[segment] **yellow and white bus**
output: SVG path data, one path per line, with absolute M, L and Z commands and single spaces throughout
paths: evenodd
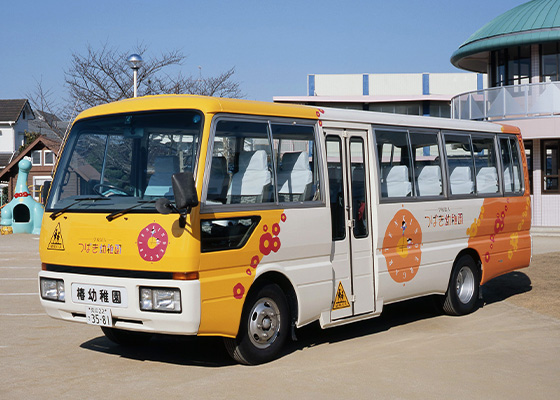
M 241 363 L 258 364 L 276 358 L 285 342 L 297 328 L 318 320 L 323 329 L 377 316 L 386 304 L 427 295 L 439 295 L 444 312 L 457 316 L 472 312 L 479 297 L 479 286 L 497 276 L 529 265 L 531 256 L 531 216 L 527 165 L 519 130 L 495 124 L 181 95 L 166 95 L 132 99 L 91 108 L 78 116 L 63 146 L 46 204 L 40 242 L 42 269 L 39 276 L 41 302 L 47 313 L 55 318 L 100 326 L 107 337 L 118 343 L 137 342 L 153 333 L 222 336 L 230 354 Z

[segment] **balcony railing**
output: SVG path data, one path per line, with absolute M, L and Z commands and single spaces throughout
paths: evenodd
M 464 93 L 452 98 L 452 118 L 457 119 L 480 120 L 500 120 L 530 118 L 560 114 L 560 82 L 541 83 L 517 85 L 492 88 L 478 91 Z

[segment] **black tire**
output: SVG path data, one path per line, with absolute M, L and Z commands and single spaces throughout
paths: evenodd
M 289 308 L 285 295 L 277 284 L 267 284 L 259 289 L 247 298 L 242 314 L 239 331 L 236 339 L 224 338 L 225 347 L 232 358 L 241 364 L 252 365 L 261 364 L 275 359 L 279 354 L 288 336 L 290 320 Z
M 446 314 L 455 316 L 464 315 L 470 313 L 474 310 L 479 294 L 479 286 L 480 280 L 477 266 L 474 260 L 468 255 L 462 255 L 455 263 L 451 275 L 447 291 L 444 297 L 442 308 Z
M 105 327 L 101 327 L 104 334 L 108 339 L 117 344 L 125 346 L 134 346 L 143 345 L 147 343 L 151 339 L 152 335 L 147 333 L 123 330 L 114 328 Z

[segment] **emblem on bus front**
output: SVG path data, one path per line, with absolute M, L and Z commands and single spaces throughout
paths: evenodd
M 155 262 L 161 260 L 165 253 L 168 245 L 168 234 L 162 226 L 156 223 L 152 223 L 142 229 L 142 230 L 139 234 L 137 241 L 138 250 L 141 257 L 144 261 Z

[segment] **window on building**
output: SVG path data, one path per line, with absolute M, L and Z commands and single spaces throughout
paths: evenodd
M 49 150 L 45 150 L 43 155 L 44 157 L 44 165 L 54 165 L 54 154 L 53 152 Z
M 516 85 L 530 83 L 531 75 L 531 53 L 530 46 L 517 46 L 491 52 L 491 70 L 492 74 L 491 81 L 493 87 L 512 85 Z
M 556 81 L 560 80 L 559 56 L 560 54 L 559 48 L 557 41 L 552 43 L 548 43 L 541 45 L 540 49 L 541 55 L 541 60 L 540 64 L 541 70 L 540 74 L 541 76 L 541 82 L 547 82 Z
M 558 180 L 559 178 L 559 161 L 560 141 L 556 140 L 547 140 L 542 142 L 542 153 L 543 161 L 542 159 L 543 171 L 543 185 L 542 189 L 543 193 L 560 193 Z
M 41 166 L 42 164 L 42 152 L 40 151 L 34 151 L 31 153 L 31 157 L 32 165 L 35 166 Z

